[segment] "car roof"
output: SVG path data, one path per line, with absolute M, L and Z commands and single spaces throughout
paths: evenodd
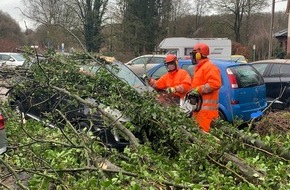
M 0 52 L 2 54 L 21 54 L 23 53 L 13 52 Z
M 212 62 L 220 69 L 225 70 L 226 68 L 234 66 L 248 65 L 250 64 L 246 64 L 241 62 L 237 62 L 230 60 L 211 59 Z M 191 59 L 180 59 L 178 62 L 179 67 L 182 67 L 182 65 L 190 65 L 192 64 Z M 157 65 L 147 71 L 147 75 L 148 73 L 149 75 L 156 70 L 156 69 L 161 67 L 165 65 L 161 63 Z
M 251 64 L 264 63 L 281 64 L 280 63 L 286 64 L 290 64 L 290 59 L 271 59 L 267 60 L 262 60 L 251 62 Z
M 144 54 L 146 55 L 142 55 L 135 57 L 132 59 L 130 60 L 133 60 L 137 58 L 144 57 L 164 57 L 165 59 L 166 55 L 164 54 Z
M 151 58 L 155 57 L 162 58 L 166 58 L 166 55 L 164 54 L 144 54 L 146 55 L 141 55 L 133 58 L 123 64 L 127 64 L 131 62 L 136 60 L 137 59 L 145 57 L 153 57 Z
M 144 55 L 141 55 L 146 57 L 150 56 L 148 57 L 153 56 L 166 57 L 166 55 L 164 54 L 148 54 Z
M 247 62 L 247 58 L 246 60 L 245 56 L 237 54 L 232 55 L 230 56 L 231 60 L 238 62 L 248 63 Z
M 244 63 L 232 61 L 233 60 L 223 60 L 215 59 L 211 59 L 212 62 L 220 68 L 226 68 L 230 66 L 244 65 Z M 185 64 L 191 64 L 191 60 L 185 59 L 187 60 L 179 60 L 179 63 L 180 65 Z

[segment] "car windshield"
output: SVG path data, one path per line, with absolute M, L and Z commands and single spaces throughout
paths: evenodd
M 235 74 L 239 87 L 242 88 L 257 86 L 264 84 L 263 78 L 262 77 L 252 66 L 248 65 L 240 65 L 238 66 L 230 67 L 231 71 Z
M 125 65 L 120 62 L 115 62 L 111 64 L 106 64 L 106 68 L 109 70 L 116 76 L 123 81 L 127 83 L 138 91 L 143 91 L 148 88 L 140 78 Z M 85 65 L 87 66 L 82 66 L 83 69 L 86 70 L 90 71 L 91 73 L 95 73 L 99 72 L 102 68 L 102 66 L 98 65 L 89 66 Z
M 13 54 L 12 56 L 18 61 L 25 61 L 25 59 L 22 54 Z

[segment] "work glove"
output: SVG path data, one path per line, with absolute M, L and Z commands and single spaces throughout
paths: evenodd
M 155 84 L 155 79 L 150 78 L 148 81 L 148 82 L 150 86 L 154 86 Z
M 194 88 L 196 89 L 190 91 L 189 94 L 192 95 L 198 95 L 199 93 L 198 88 Z
M 171 88 L 167 88 L 166 91 L 168 93 L 175 93 L 176 91 L 177 90 L 173 87 L 169 87 Z
M 147 80 L 148 80 L 148 76 L 145 72 L 142 76 L 142 79 Z

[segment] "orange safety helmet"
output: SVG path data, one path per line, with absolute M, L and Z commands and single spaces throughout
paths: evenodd
M 176 62 L 177 60 L 177 59 L 176 55 L 172 54 L 168 54 L 166 57 L 165 62 L 166 64 L 172 62 Z
M 200 60 L 203 57 L 207 57 L 209 54 L 209 49 L 208 45 L 207 45 L 204 43 L 200 43 L 196 44 L 193 48 L 193 52 L 197 55 L 195 55 L 196 60 Z

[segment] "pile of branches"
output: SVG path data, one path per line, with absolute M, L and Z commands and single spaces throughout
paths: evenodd
M 290 129 L 290 112 L 288 111 L 277 111 L 275 112 L 269 112 L 259 121 L 255 124 L 255 132 L 256 132 L 261 135 L 276 134 L 285 134 L 289 133 Z

